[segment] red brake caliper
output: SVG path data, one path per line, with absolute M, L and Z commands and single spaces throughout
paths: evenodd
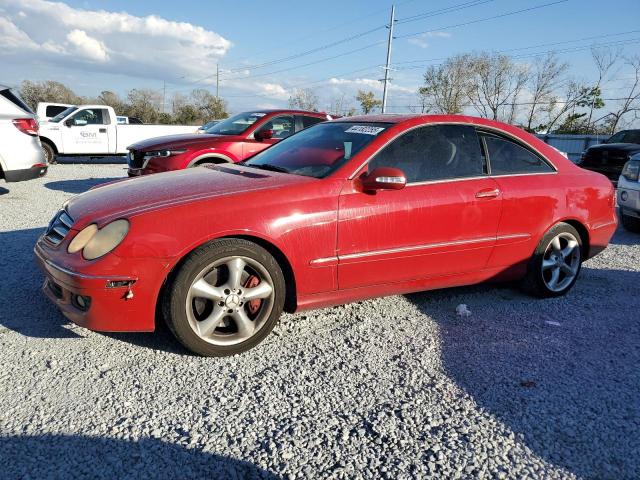
M 259 310 L 262 300 L 260 299 L 255 299 L 248 302 L 248 309 L 251 314 L 255 314 Z M 247 280 L 244 285 L 245 288 L 254 288 L 260 283 L 260 279 L 255 275 L 251 275 Z

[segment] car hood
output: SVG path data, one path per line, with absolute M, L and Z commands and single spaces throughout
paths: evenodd
M 612 150 L 626 152 L 635 152 L 640 151 L 640 144 L 630 143 L 613 143 L 609 144 L 601 144 L 590 147 L 589 150 L 593 151 L 597 151 Z
M 242 140 L 242 137 L 238 136 L 207 134 L 178 134 L 173 135 L 151 138 L 132 144 L 128 148 L 138 151 L 148 151 L 177 148 L 200 147 L 216 143 L 220 141 L 231 142 Z
M 315 178 L 267 171 L 236 165 L 225 165 L 196 168 L 163 173 L 112 182 L 97 187 L 71 199 L 66 206 L 68 213 L 74 220 L 74 229 L 81 229 L 93 222 L 109 221 L 117 218 L 128 217 L 146 211 L 224 196 L 259 190 L 270 190 L 301 183 L 319 181 Z

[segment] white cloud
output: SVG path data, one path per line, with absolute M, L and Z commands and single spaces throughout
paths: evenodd
M 106 48 L 102 42 L 89 36 L 85 31 L 76 29 L 67 34 L 66 38 L 71 46 L 72 45 L 77 53 L 91 61 L 106 62 L 109 58 Z
M 408 43 L 415 45 L 421 48 L 428 48 L 430 44 L 426 39 L 433 38 L 450 38 L 451 34 L 447 32 L 439 31 L 432 32 L 427 32 L 408 39 Z
M 190 23 L 172 21 L 153 15 L 141 17 L 122 12 L 110 12 L 103 10 L 87 10 L 74 8 L 64 3 L 41 0 L 0 0 L 0 7 L 3 11 L 0 20 L 0 57 L 17 57 L 28 55 L 29 60 L 102 72 L 152 78 L 163 78 L 176 80 L 183 76 L 194 80 L 215 72 L 215 64 L 231 47 L 231 42 L 214 32 Z

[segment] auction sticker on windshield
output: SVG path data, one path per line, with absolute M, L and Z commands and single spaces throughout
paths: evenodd
M 369 126 L 361 125 L 354 125 L 345 131 L 345 133 L 357 133 L 371 135 L 376 135 L 385 129 L 384 128 L 378 127 Z

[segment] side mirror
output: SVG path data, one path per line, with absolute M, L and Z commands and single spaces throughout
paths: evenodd
M 72 119 L 68 119 L 63 123 L 68 127 L 72 127 L 74 124 L 74 120 Z
M 261 141 L 265 140 L 270 139 L 272 138 L 274 133 L 273 130 L 269 129 L 262 129 L 264 130 L 259 130 L 254 133 L 254 139 L 257 141 Z
M 398 190 L 403 189 L 406 185 L 406 176 L 400 169 L 388 167 L 379 167 L 361 177 L 362 187 L 364 191 L 389 190 Z

